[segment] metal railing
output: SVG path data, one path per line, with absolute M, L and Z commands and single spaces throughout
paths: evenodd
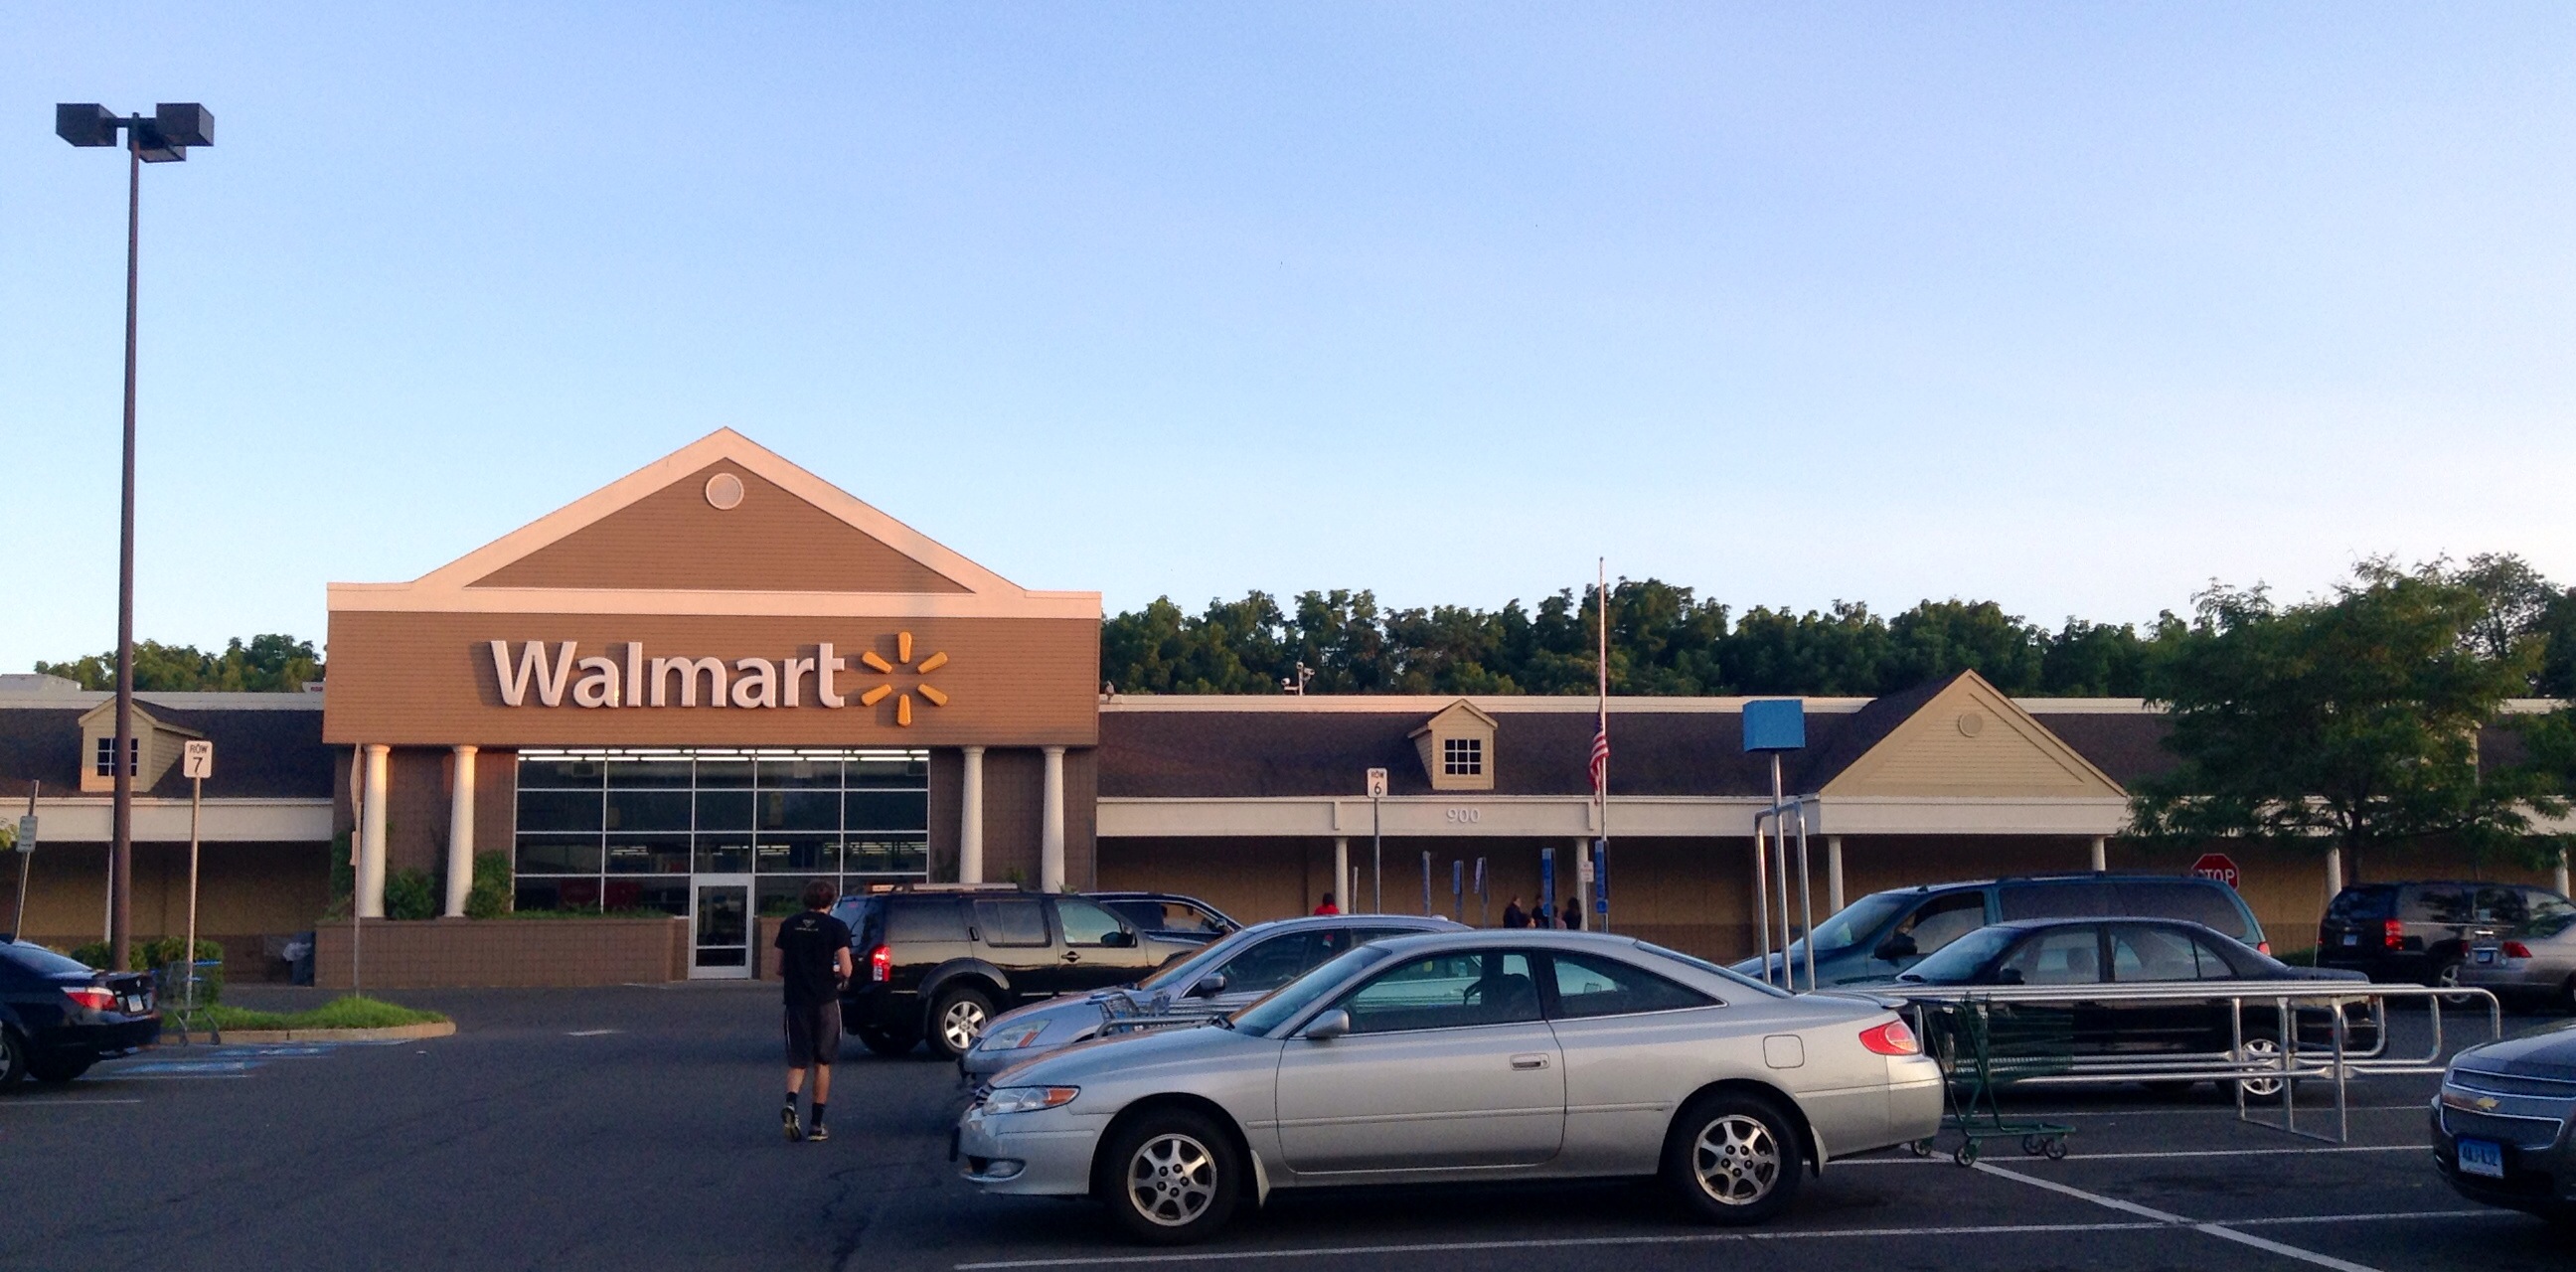
M 2015 1073 L 2011 1085 L 2062 1086 L 2211 1081 L 2234 1084 L 2239 1121 L 2340 1144 L 2349 1138 L 2349 1081 L 2359 1078 L 2442 1074 L 2447 1068 L 2443 1003 L 2484 1005 L 2489 1041 L 2502 1038 L 2502 1012 L 2494 994 L 2483 989 L 2347 983 L 2226 982 L 2217 984 L 1949 987 L 1910 985 L 1888 987 L 1889 994 L 1907 999 L 1919 1028 L 1924 1024 L 1919 1005 L 1933 1003 L 2068 1008 L 2165 1002 L 2230 1007 L 2230 1051 L 2141 1055 L 2086 1055 L 2071 1048 L 2064 1057 L 2033 1055 L 2019 1059 L 2065 1061 L 2062 1071 Z M 2428 1005 L 2429 1038 L 2423 1050 L 2393 1055 L 2388 1005 L 2391 1000 L 2421 1000 Z M 2330 1136 L 2299 1128 L 2295 1089 L 2300 1082 L 2330 1082 L 2336 1131 Z M 2265 1011 L 2271 1013 L 2275 1054 L 2260 1057 L 2247 1051 L 2249 1010 L 2259 1031 Z M 2365 1007 L 2372 1034 L 2367 1046 L 2353 1046 L 2351 1006 Z M 2255 1114 L 2277 1094 L 2281 1116 L 2277 1123 Z

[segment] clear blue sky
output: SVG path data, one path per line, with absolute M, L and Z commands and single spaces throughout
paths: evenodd
M 2568 477 L 2576 470 L 2576 9 L 2565 5 L 903 5 L 743 3 L 9 6 L 0 15 L 0 668 L 112 642 L 123 177 L 121 157 L 52 138 L 54 101 L 204 100 L 219 117 L 218 146 L 146 174 L 140 632 L 195 643 L 271 629 L 321 637 L 325 581 L 412 578 L 720 425 L 733 426 L 1027 586 L 1103 590 L 1109 605 L 1354 585 L 1398 604 L 1529 599 L 1590 577 L 1594 556 L 1743 604 L 1988 596 L 2031 618 L 2148 619 L 2214 577 L 2309 593 L 2364 555 L 2513 550 L 2576 582 Z

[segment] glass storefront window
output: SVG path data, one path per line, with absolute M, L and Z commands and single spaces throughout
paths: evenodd
M 808 878 L 831 877 L 846 891 L 877 883 L 927 877 L 928 759 L 927 751 L 603 751 L 522 751 L 517 771 L 516 897 L 519 909 L 654 909 L 687 914 L 693 874 L 758 874 L 754 904 L 762 914 L 792 912 Z

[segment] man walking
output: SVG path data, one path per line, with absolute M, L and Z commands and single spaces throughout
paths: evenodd
M 833 881 L 817 878 L 807 884 L 801 897 L 805 910 L 781 923 L 774 945 L 781 955 L 788 1071 L 786 1099 L 780 1117 L 788 1140 L 828 1141 L 826 1119 L 831 1073 L 841 1032 L 838 1001 L 841 988 L 854 974 L 848 926 L 828 913 L 838 894 Z M 809 1065 L 815 1072 L 809 1121 L 800 1124 L 797 1104 Z

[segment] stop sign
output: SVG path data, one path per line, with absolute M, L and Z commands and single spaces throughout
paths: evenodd
M 2190 872 L 2195 876 L 2219 881 L 2234 889 L 2239 888 L 2240 876 L 2236 863 L 2226 854 L 2213 852 L 2205 854 L 2197 860 Z

